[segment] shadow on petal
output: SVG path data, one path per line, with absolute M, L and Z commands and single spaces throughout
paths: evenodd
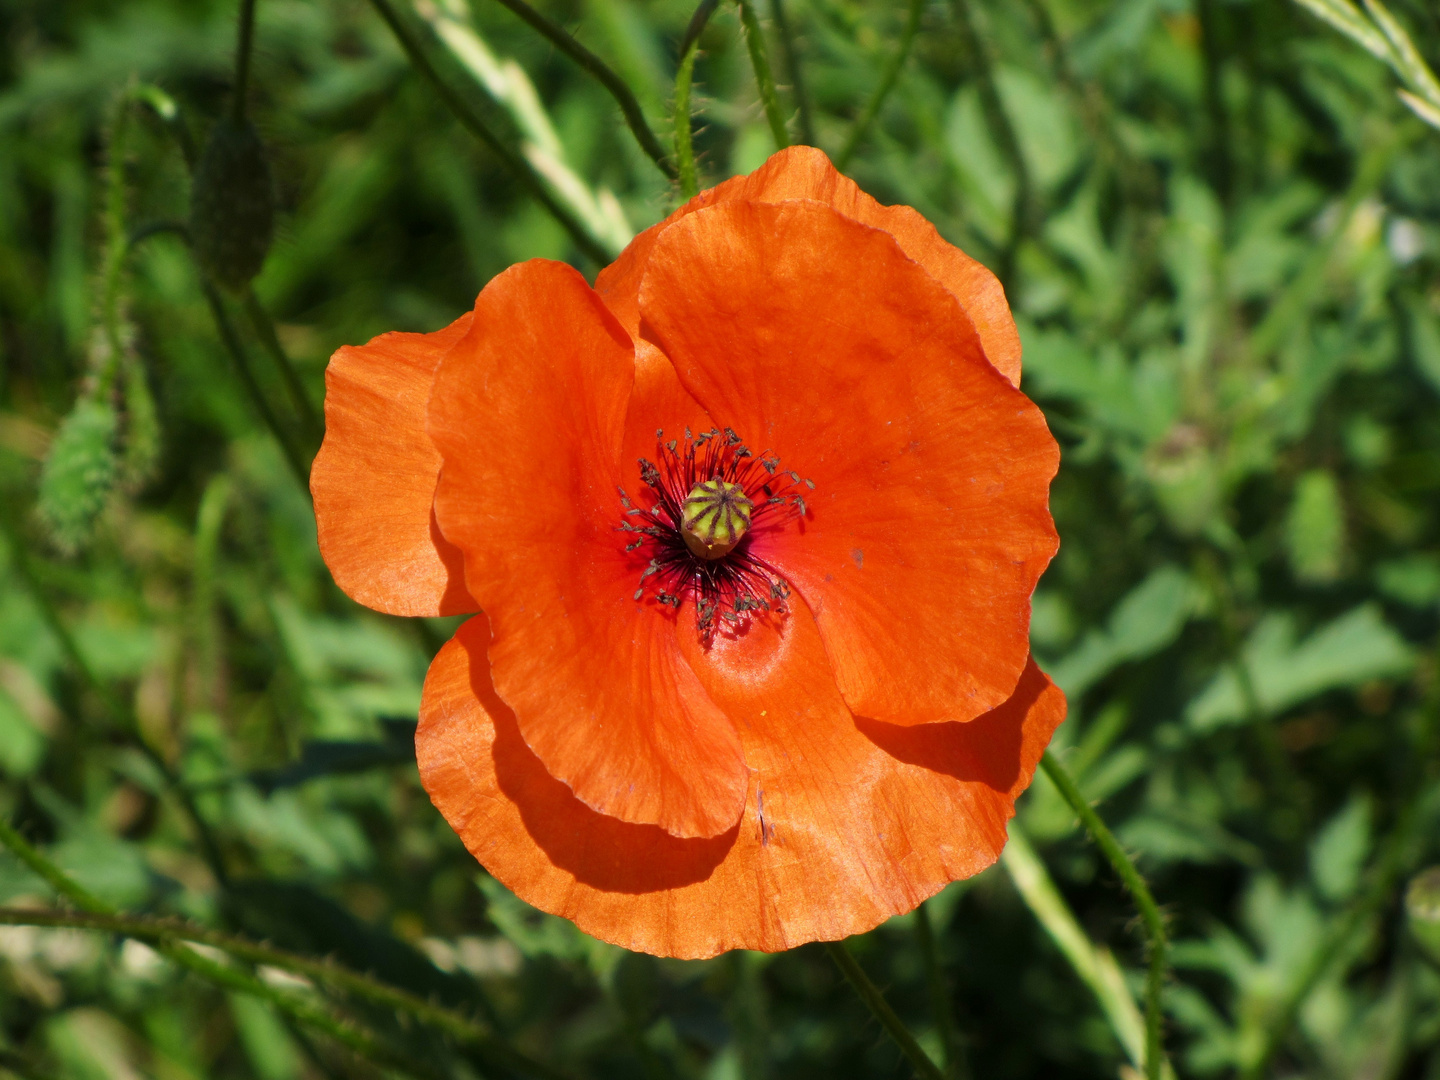
M 441 611 L 457 611 L 472 610 L 477 607 L 465 584 L 463 552 L 442 535 L 432 504 L 429 521 L 429 531 L 432 544 L 445 572 L 445 582 L 440 607 Z
M 522 738 L 512 710 L 499 698 L 489 680 L 484 641 L 464 642 L 471 655 L 471 688 L 494 724 L 493 765 L 499 790 L 516 804 L 526 831 L 556 867 L 569 873 L 580 883 L 608 892 L 638 894 L 672 889 L 707 880 L 735 843 L 741 822 L 722 835 L 703 839 L 678 839 L 656 826 L 631 824 L 601 814 L 581 802 L 567 785 L 550 775 Z
M 1032 659 L 1028 662 L 1014 693 L 1004 704 L 966 723 L 935 723 L 903 727 L 856 716 L 856 726 L 869 740 L 899 761 L 919 766 L 968 782 L 979 782 L 999 792 L 1009 793 L 1033 767 L 1033 762 L 1023 762 L 1023 725 L 1028 714 L 1051 685 Z

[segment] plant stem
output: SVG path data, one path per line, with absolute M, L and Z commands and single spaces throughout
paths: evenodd
M 617 102 L 629 127 L 643 150 L 669 179 L 677 179 L 677 172 L 647 121 L 637 98 L 623 79 L 598 56 L 583 45 L 564 29 L 523 0 L 497 0 L 504 6 L 542 35 L 601 83 Z
M 945 1076 L 953 1078 L 961 1073 L 953 1022 L 953 1006 L 939 958 L 936 940 L 927 902 L 922 902 L 915 910 L 916 933 L 923 961 L 937 1029 L 941 1040 Z
M 1032 182 L 1019 140 L 999 93 L 990 53 L 983 37 L 976 25 L 974 13 L 968 0 L 954 0 L 957 23 L 975 68 L 977 86 L 987 125 L 1008 160 L 1015 177 L 1015 192 L 1012 207 L 1009 238 L 1002 252 L 996 274 L 1007 291 L 1013 293 L 1015 264 L 1020 244 L 1030 232 L 1032 211 Z
M 1414 138 L 1415 132 L 1402 125 L 1367 149 L 1358 162 L 1350 184 L 1341 202 L 1334 226 L 1323 240 L 1311 246 L 1303 266 L 1282 289 L 1250 336 L 1248 350 L 1252 364 L 1261 364 L 1293 337 L 1296 325 L 1302 320 L 1324 286 L 1330 259 L 1346 233 L 1347 227 L 1360 205 L 1383 181 L 1393 158 Z
M 1054 756 L 1047 751 L 1042 757 L 1041 766 L 1071 807 L 1124 884 L 1140 912 L 1148 941 L 1150 955 L 1145 997 L 1146 1042 L 1144 1068 L 1148 1080 L 1160 1080 L 1165 1064 L 1162 1043 L 1162 1024 L 1161 997 L 1166 973 L 1168 941 L 1163 916 L 1143 877 L 1103 821 L 1086 800 L 1072 778 Z
M 107 715 L 110 725 L 141 752 L 155 767 L 179 802 L 182 810 L 193 826 L 201 851 L 217 880 L 223 884 L 228 878 L 218 843 L 189 791 L 164 757 L 143 738 L 133 714 L 97 677 L 34 572 L 12 514 L 7 507 L 0 507 L 0 528 L 11 548 L 12 561 L 17 573 L 80 680 L 98 699 Z
M 193 548 L 190 628 L 201 698 L 205 708 L 219 712 L 220 694 L 218 684 L 220 667 L 214 608 L 216 569 L 221 530 L 232 487 L 229 477 L 222 473 L 209 480 L 202 495 L 196 517 Z
M 162 122 L 175 140 L 188 170 L 193 171 L 198 154 L 193 137 L 180 118 L 178 107 L 172 97 L 163 90 L 151 84 L 142 83 L 132 86 L 130 92 L 133 98 L 147 105 Z
M 252 976 L 223 966 L 177 943 L 176 936 L 133 935 L 122 925 L 127 921 L 116 917 L 112 907 L 85 889 L 31 846 L 9 823 L 0 818 L 0 841 L 34 872 L 83 911 L 85 915 L 69 915 L 62 913 L 18 912 L 3 909 L 10 918 L 0 917 L 0 923 L 83 927 L 112 930 L 132 936 L 147 936 L 160 942 L 162 954 L 210 980 L 270 1001 L 305 1022 L 368 1056 L 377 1057 L 378 1045 L 372 1036 L 337 1020 L 326 1012 L 289 994 L 283 994 Z
M 432 87 L 443 104 L 470 133 L 483 143 L 566 230 L 582 253 L 598 265 L 603 266 L 611 261 L 608 252 L 565 207 L 554 198 L 528 163 L 507 148 L 476 113 L 444 82 L 426 56 L 414 36 L 401 20 L 388 0 L 369 0 L 400 44 L 411 64 Z
M 0 924 L 68 927 L 105 931 L 155 943 L 160 953 L 214 983 L 261 998 L 366 1057 L 413 1074 L 414 1063 L 383 1045 L 373 1033 L 293 994 L 280 991 L 248 973 L 219 963 L 188 947 L 191 942 L 216 948 L 239 960 L 279 968 L 322 981 L 386 1007 L 408 1013 L 458 1039 L 480 1047 L 507 1066 L 550 1080 L 564 1080 L 556 1071 L 509 1048 L 470 1018 L 364 975 L 325 961 L 314 960 L 232 935 L 162 919 L 124 916 L 87 890 L 33 847 L 7 822 L 0 818 L 0 842 L 54 889 L 81 909 L 84 914 L 0 908 Z
M 755 11 L 753 0 L 737 0 L 743 31 L 765 114 L 777 148 L 782 149 L 791 145 L 768 57 L 762 29 Z
M 673 123 L 675 156 L 677 165 L 677 176 L 682 198 L 689 199 L 698 194 L 698 182 L 692 142 L 690 101 L 693 72 L 700 34 L 718 5 L 719 0 L 701 0 L 690 21 L 680 45 L 679 60 L 675 83 Z
M 482 1024 L 464 1014 L 328 960 L 317 960 L 230 934 L 170 919 L 117 915 L 102 902 L 88 894 L 19 838 L 9 826 L 0 822 L 0 839 L 47 881 L 85 909 L 84 914 L 5 907 L 0 907 L 0 925 L 25 925 L 103 931 L 153 943 L 189 942 L 212 947 L 240 960 L 288 971 L 336 988 L 386 1008 L 406 1013 L 465 1044 L 480 1046 L 518 1069 L 538 1077 L 560 1078 L 562 1074 L 507 1047 Z M 89 906 L 83 905 L 72 890 L 87 898 Z
M 1000 858 L 1018 893 L 1079 978 L 1089 987 L 1120 1045 L 1137 1070 L 1144 1065 L 1146 1036 L 1144 1019 L 1112 953 L 1108 949 L 1093 942 L 1082 928 L 1016 820 L 1009 823 L 1009 837 Z M 1173 1080 L 1170 1070 L 1166 1069 L 1167 1080 Z
M 413 1059 L 397 1053 L 384 1046 L 373 1033 L 349 1021 L 339 1019 L 323 1008 L 293 994 L 278 990 L 252 975 L 202 956 L 184 945 L 162 943 L 157 950 L 164 956 L 214 984 L 252 996 L 268 1002 L 296 1020 L 321 1032 L 362 1056 L 409 1075 L 429 1075 L 417 1071 Z
M 0 816 L 0 844 L 7 848 L 30 869 L 49 884 L 57 893 L 67 898 L 83 911 L 92 915 L 105 916 L 111 912 L 110 906 L 86 890 L 43 856 L 18 833 L 4 818 Z
M 237 124 L 245 121 L 253 40 L 254 14 L 256 0 L 240 0 L 238 23 L 238 35 L 235 71 L 234 96 L 232 102 L 232 118 Z
M 836 965 L 874 1016 L 886 1030 L 919 1075 L 930 1080 L 945 1080 L 944 1075 L 920 1046 L 914 1036 L 894 1012 L 879 989 L 869 978 L 842 942 L 824 942 L 824 947 Z
M 1267 1026 L 1258 1054 L 1240 1070 L 1241 1080 L 1259 1080 L 1293 1026 L 1302 1006 L 1338 957 L 1345 955 L 1347 944 L 1388 901 L 1407 866 L 1409 851 L 1424 817 L 1423 810 L 1428 789 L 1427 773 L 1433 770 L 1440 737 L 1440 686 L 1432 686 L 1413 745 L 1412 757 L 1416 771 L 1410 782 L 1410 794 L 1372 869 L 1370 885 L 1341 916 L 1324 943 L 1315 949 Z
M 844 170 L 875 120 L 893 87 L 910 53 L 924 7 L 924 0 L 910 0 L 908 15 L 898 48 L 887 64 L 875 89 L 860 116 L 856 121 L 844 145 L 835 160 L 837 169 Z
M 1196 7 L 1197 21 L 1200 31 L 1201 56 L 1203 63 L 1203 94 L 1208 123 L 1208 145 L 1205 157 L 1209 165 L 1210 180 L 1222 205 L 1228 206 L 1232 198 L 1234 177 L 1230 150 L 1233 142 L 1229 114 L 1222 91 L 1223 72 L 1221 47 L 1218 39 L 1217 12 L 1214 0 L 1198 0 Z
M 130 120 L 130 92 L 118 102 L 108 141 L 105 175 L 106 190 L 104 220 L 105 230 L 102 277 L 101 322 L 108 351 L 101 369 L 97 373 L 97 396 L 103 397 L 109 393 L 119 372 L 125 350 L 121 329 L 122 289 L 129 247 L 127 243 L 125 216 L 125 173 L 126 141 Z
M 323 437 L 323 424 L 308 393 L 305 388 L 293 363 L 279 341 L 275 326 L 251 286 L 247 284 L 243 299 L 247 315 L 260 341 L 280 371 L 288 393 L 300 416 L 311 444 L 316 446 Z
M 200 277 L 201 286 L 221 339 L 230 355 L 240 378 L 257 411 L 279 445 L 286 461 L 302 490 L 308 491 L 309 483 L 308 470 L 295 446 L 270 406 L 255 378 L 243 346 L 215 287 L 202 273 Z
M 784 4 L 786 0 L 771 0 L 772 17 L 779 37 L 793 96 L 797 107 L 800 143 L 813 146 L 815 142 L 811 106 L 803 76 L 803 72 Z

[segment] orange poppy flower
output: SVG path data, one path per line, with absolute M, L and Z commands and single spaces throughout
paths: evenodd
M 482 864 L 520 897 L 604 940 L 657 954 L 699 958 L 732 948 L 775 950 L 864 931 L 997 859 L 1014 805 L 1065 709 L 1063 697 L 1028 657 L 1029 597 L 1058 544 L 1047 501 L 1059 454 L 1040 412 L 1019 390 L 1019 340 L 998 282 L 909 208 L 879 206 L 813 149 L 795 148 L 697 197 L 641 236 L 591 286 L 571 267 L 538 259 L 511 268 L 488 283 L 472 311 L 433 335 L 392 333 L 336 353 L 327 372 L 327 436 L 311 476 L 322 552 L 339 585 L 363 604 L 404 616 L 478 612 L 436 656 L 425 684 L 416 747 L 422 779 L 435 804 Z

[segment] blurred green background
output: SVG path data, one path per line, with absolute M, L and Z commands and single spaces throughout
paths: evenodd
M 513 260 L 568 258 L 585 270 L 677 204 L 678 190 L 641 150 L 605 89 L 497 2 L 396 0 L 397 11 L 448 87 L 528 163 L 587 240 L 561 226 L 503 160 L 466 133 L 364 0 L 259 0 L 248 112 L 267 149 L 276 234 L 252 294 L 217 291 L 219 325 L 180 227 L 192 218 L 184 139 L 200 147 L 233 100 L 235 0 L 0 0 L 0 813 L 60 866 L 117 909 L 184 917 L 339 961 L 479 1018 L 516 1047 L 572 1077 L 894 1077 L 909 1068 L 817 947 L 679 963 L 624 953 L 526 907 L 478 869 L 419 788 L 409 741 L 427 660 L 453 624 L 396 621 L 359 608 L 336 590 L 317 552 L 312 511 L 276 433 L 303 471 L 314 452 L 326 357 L 385 330 L 440 328 Z M 1440 856 L 1436 731 L 1440 684 L 1440 136 L 1396 96 L 1406 79 L 1291 0 L 756 1 L 790 137 L 822 146 L 881 201 L 909 203 L 1003 278 L 1024 337 L 1024 387 L 1044 408 L 1064 452 L 1052 502 L 1064 544 L 1034 599 L 1033 649 L 1072 701 L 1055 748 L 1149 878 L 1177 941 L 1166 996 L 1166 1041 L 1178 1076 L 1440 1078 L 1440 880 L 1416 877 Z M 1004 863 L 850 944 L 922 1043 L 957 1077 L 1135 1076 L 1142 949 L 1127 896 L 1043 775 L 1023 798 Z M 216 988 L 135 941 L 74 929 L 0 926 L 0 1077 L 372 1077 L 387 1072 L 256 995 Z M 667 148 L 677 48 L 693 9 L 672 0 L 540 0 L 540 6 L 624 78 Z M 735 4 L 723 3 L 699 37 L 695 139 L 703 185 L 755 167 L 774 149 Z M 386 1009 L 333 999 L 404 1054 L 418 1076 L 528 1075 Z M 1432 67 L 1440 55 L 1440 18 L 1429 0 L 1395 0 L 1391 13 Z M 0 855 L 0 905 L 54 905 L 44 881 Z M 262 971 L 266 985 L 309 999 L 315 988 Z

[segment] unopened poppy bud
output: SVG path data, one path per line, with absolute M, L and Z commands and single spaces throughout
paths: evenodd
M 682 505 L 682 536 L 688 548 L 697 556 L 708 559 L 719 559 L 733 550 L 750 528 L 753 504 L 739 485 L 717 478 L 695 484 Z
M 251 123 L 226 117 L 216 122 L 195 169 L 192 190 L 190 229 L 195 256 L 206 273 L 228 288 L 241 289 L 259 272 L 271 243 L 273 224 L 273 191 L 270 171 L 263 144 Z

